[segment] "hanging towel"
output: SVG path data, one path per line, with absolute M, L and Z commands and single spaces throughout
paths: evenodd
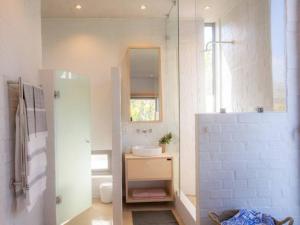
M 29 203 L 27 209 L 30 211 L 33 207 L 39 198 L 44 192 L 46 189 L 46 176 L 47 160 L 46 151 L 47 141 L 46 143 L 48 133 L 47 130 L 46 112 L 44 103 L 44 99 L 43 90 L 39 88 L 33 87 L 34 107 L 34 115 L 35 133 L 31 136 L 29 136 L 28 151 L 28 162 L 29 168 L 28 172 L 29 192 Z
M 19 86 L 19 97 L 15 120 L 16 124 L 15 139 L 15 174 L 14 181 L 15 189 L 17 200 L 17 206 L 18 210 L 26 207 L 27 193 L 28 188 L 27 173 L 28 172 L 27 167 L 27 154 L 28 132 L 27 121 L 26 108 L 24 98 L 23 86 L 21 83 Z
M 15 162 L 15 183 L 17 198 L 17 206 L 20 211 L 26 207 L 28 211 L 31 211 L 41 195 L 42 195 L 46 188 L 46 170 L 47 166 L 46 147 L 47 134 L 46 117 L 43 90 L 39 88 L 24 84 L 25 85 L 20 85 L 19 104 L 16 115 L 16 139 Z

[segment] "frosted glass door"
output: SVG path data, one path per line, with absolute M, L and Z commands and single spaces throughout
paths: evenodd
M 57 72 L 55 79 L 55 136 L 56 180 L 56 195 L 60 201 L 57 205 L 57 224 L 61 224 L 73 218 L 91 206 L 91 158 L 90 135 L 90 92 L 89 81 L 87 78 L 79 76 L 69 72 Z

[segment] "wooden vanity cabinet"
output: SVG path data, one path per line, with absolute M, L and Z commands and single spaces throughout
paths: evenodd
M 149 157 L 143 157 L 135 156 L 131 154 L 125 154 L 125 174 L 126 196 L 126 203 L 143 202 L 160 202 L 173 201 L 173 157 L 168 154 L 163 154 L 159 156 Z M 155 199 L 151 198 L 135 199 L 132 196 L 132 189 L 139 189 L 139 184 L 143 184 L 142 188 L 147 188 L 147 184 L 149 187 L 162 188 L 166 191 L 167 195 L 165 198 Z

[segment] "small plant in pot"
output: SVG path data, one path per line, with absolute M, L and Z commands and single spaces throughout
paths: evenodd
M 166 146 L 171 142 L 173 138 L 173 134 L 171 132 L 167 134 L 160 138 L 159 143 L 159 144 L 162 148 L 162 152 L 165 153 L 166 151 Z

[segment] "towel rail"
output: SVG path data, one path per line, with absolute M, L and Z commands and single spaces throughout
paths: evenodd
M 8 80 L 7 83 L 9 85 L 19 85 L 20 83 L 20 81 L 16 81 Z M 35 85 L 30 84 L 22 81 L 23 84 L 26 84 L 39 89 L 42 89 L 42 85 L 37 86 Z
M 20 76 L 16 81 L 7 80 L 9 101 L 10 119 L 11 125 L 15 133 L 14 165 L 15 171 L 12 176 L 10 182 L 10 188 L 14 189 L 17 208 L 21 210 L 25 208 L 29 211 L 31 211 L 39 197 L 44 193 L 46 186 L 47 153 L 46 151 L 47 145 L 46 146 L 47 130 L 46 111 L 44 105 L 44 100 L 42 88 L 28 83 L 24 83 Z M 38 155 L 35 153 L 40 151 L 40 146 L 34 143 L 44 143 L 44 146 L 41 147 L 43 156 L 39 153 Z M 32 190 L 37 190 L 38 187 L 38 191 L 30 192 Z M 31 158 L 29 161 L 29 154 L 31 154 Z M 24 202 L 28 197 L 29 201 Z M 45 173 L 40 174 L 41 170 Z M 41 169 L 39 165 L 43 165 Z

